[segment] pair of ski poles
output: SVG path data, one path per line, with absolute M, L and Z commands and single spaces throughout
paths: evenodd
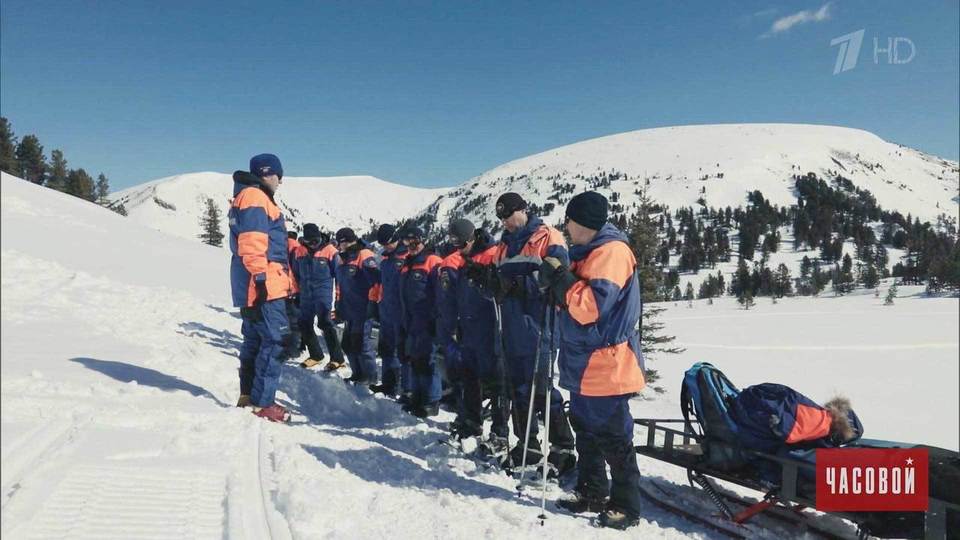
M 519 496 L 523 488 L 526 471 L 526 464 L 536 395 L 538 374 L 540 368 L 542 344 L 548 325 L 553 319 L 552 312 L 555 308 L 550 303 L 546 303 L 544 316 L 535 350 L 534 366 L 530 392 L 523 445 L 523 452 L 521 460 L 521 474 L 517 488 Z M 550 350 L 550 363 L 545 391 L 544 428 L 544 436 L 541 444 L 542 466 L 542 474 L 541 513 L 538 517 L 543 525 L 546 518 L 545 505 L 547 485 L 549 445 L 552 384 L 554 372 L 554 365 L 557 360 L 554 356 L 554 351 Z M 502 348 L 502 328 L 501 307 L 499 303 L 494 301 L 497 326 Z M 553 336 L 551 332 L 551 350 Z M 557 348 L 556 355 L 560 354 Z

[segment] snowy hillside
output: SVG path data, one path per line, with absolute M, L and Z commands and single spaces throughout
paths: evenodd
M 2 533 L 5 538 L 150 538 L 174 536 L 188 538 L 514 538 L 546 535 L 551 538 L 624 538 L 622 533 L 593 529 L 585 518 L 555 513 L 551 501 L 561 495 L 551 491 L 545 527 L 538 523 L 539 499 L 516 497 L 513 478 L 480 469 L 436 443 L 452 415 L 421 422 L 401 412 L 398 405 L 332 378 L 289 365 L 284 368 L 278 399 L 295 413 L 291 426 L 269 424 L 235 407 L 240 319 L 228 302 L 227 252 L 160 233 L 91 204 L 2 175 L 2 348 L 0 352 L 2 419 Z M 903 287 L 893 307 L 870 295 L 761 302 L 749 311 L 739 310 L 733 298 L 669 305 L 661 318 L 687 352 L 655 361 L 666 392 L 637 398 L 632 404 L 636 416 L 677 417 L 680 375 L 693 361 L 708 360 L 723 368 L 739 386 L 766 381 L 788 383 L 821 402 L 838 391 L 850 397 L 870 436 L 958 447 L 958 300 L 920 296 L 918 287 Z M 649 505 L 632 537 L 648 538 L 715 538 L 717 534 Z M 641 474 L 685 484 L 684 471 L 640 457 Z M 789 537 L 783 529 L 757 535 L 767 539 Z
M 369 231 L 373 222 L 397 221 L 416 214 L 447 191 L 446 189 L 421 189 L 388 182 L 369 176 L 347 176 L 343 177 L 284 177 L 276 198 L 288 219 L 299 229 L 304 223 L 315 222 L 323 229 L 334 231 L 341 227 L 354 227 L 359 234 Z M 111 194 L 110 199 L 116 204 L 123 204 L 132 220 L 152 228 L 184 238 L 196 240 L 200 230 L 200 219 L 203 214 L 207 197 L 212 199 L 225 214 L 232 196 L 233 184 L 230 174 L 204 172 L 185 174 L 159 179 Z M 220 224 L 225 234 L 228 227 L 225 217 Z
M 645 188 L 655 202 L 674 208 L 697 205 L 702 197 L 708 207 L 745 206 L 747 192 L 759 189 L 774 205 L 796 204 L 792 175 L 813 172 L 826 178 L 841 173 L 858 187 L 872 192 L 882 207 L 934 221 L 941 212 L 957 217 L 960 200 L 960 168 L 953 162 L 885 141 L 866 131 L 841 127 L 793 124 L 733 124 L 668 127 L 642 130 L 612 135 L 568 145 L 506 163 L 460 185 L 429 210 L 443 224 L 454 213 L 479 221 L 495 221 L 493 206 L 499 193 L 517 191 L 541 208 L 553 203 L 547 223 L 560 222 L 566 201 L 578 192 L 596 188 L 630 212 L 636 190 Z M 607 183 L 602 176 L 615 176 Z

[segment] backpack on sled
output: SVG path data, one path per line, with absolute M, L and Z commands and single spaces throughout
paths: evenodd
M 705 463 L 712 468 L 725 471 L 743 467 L 749 461 L 740 449 L 739 429 L 730 416 L 730 409 L 733 401 L 741 392 L 722 372 L 711 364 L 700 361 L 685 372 L 681 392 L 681 408 L 686 432 L 696 434 L 700 440 Z

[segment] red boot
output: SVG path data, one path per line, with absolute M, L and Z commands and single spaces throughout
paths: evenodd
M 257 407 L 253 407 L 253 413 L 257 416 L 261 417 L 274 422 L 288 422 L 290 418 L 290 413 L 283 407 L 275 403 L 267 407 L 261 408 Z

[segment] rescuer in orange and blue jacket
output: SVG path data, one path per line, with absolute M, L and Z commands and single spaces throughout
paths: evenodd
M 405 227 L 400 236 L 409 253 L 401 270 L 401 302 L 403 313 L 402 325 L 403 345 L 400 362 L 409 364 L 412 373 L 413 393 L 409 402 L 403 407 L 419 418 L 437 415 L 442 391 L 440 376 L 433 354 L 433 346 L 436 330 L 435 320 L 436 314 L 435 300 L 439 266 L 442 259 L 425 248 L 423 241 L 423 231 L 417 227 Z
M 406 247 L 400 242 L 396 227 L 390 224 L 381 224 L 377 232 L 377 241 L 382 248 L 380 266 L 379 281 L 374 295 L 376 302 L 371 309 L 373 316 L 380 324 L 378 343 L 378 353 L 381 359 L 381 383 L 371 388 L 373 392 L 378 392 L 390 397 L 396 397 L 397 393 L 402 393 L 406 402 L 412 394 L 412 375 L 409 371 L 409 365 L 400 363 L 399 352 L 401 333 L 402 311 L 400 295 L 400 282 L 401 272 L 407 253 Z
M 486 230 L 476 229 L 470 220 L 460 219 L 451 222 L 448 232 L 450 240 L 457 248 L 462 257 L 457 273 L 451 278 L 451 289 L 455 290 L 460 352 L 460 364 L 462 391 L 458 434 L 461 438 L 482 435 L 482 400 L 488 395 L 491 401 L 492 426 L 489 440 L 480 445 L 489 455 L 503 455 L 508 449 L 510 401 L 507 389 L 496 302 L 473 277 L 495 264 L 498 246 Z
M 514 432 L 520 441 L 511 453 L 514 463 L 522 463 L 526 422 L 535 366 L 539 366 L 537 370 L 537 392 L 534 403 L 538 416 L 544 418 L 546 392 L 551 391 L 550 438 L 551 448 L 548 458 L 560 475 L 575 467 L 574 439 L 564 407 L 562 396 L 547 377 L 554 347 L 552 323 L 545 320 L 548 305 L 538 289 L 536 274 L 544 257 L 554 257 L 564 262 L 568 260 L 566 245 L 561 232 L 543 223 L 540 218 L 527 213 L 527 203 L 517 193 L 506 193 L 496 201 L 496 214 L 506 229 L 502 236 L 496 257 L 498 272 L 491 274 L 488 284 L 500 301 L 502 308 L 503 339 L 508 372 L 514 395 L 512 415 Z M 530 427 L 527 463 L 536 463 L 542 458 L 537 440 L 537 426 L 535 421 Z M 540 352 L 540 361 L 536 361 L 536 351 Z
M 629 408 L 629 398 L 644 388 L 645 382 L 640 344 L 641 290 L 636 274 L 636 261 L 625 235 L 607 220 L 608 204 L 606 198 L 595 192 L 586 192 L 573 197 L 566 208 L 567 230 L 572 242 L 569 267 L 559 259 L 547 257 L 540 267 L 540 284 L 560 310 L 560 385 L 571 392 L 570 412 L 579 460 L 575 498 L 559 501 L 560 506 L 575 512 L 598 511 L 600 525 L 616 528 L 626 528 L 636 523 L 640 514 L 639 475 L 633 443 L 633 422 Z M 612 485 L 608 486 L 606 464 L 611 468 Z M 609 493 L 609 502 L 602 504 Z
M 352 373 L 347 380 L 359 384 L 373 385 L 377 383 L 377 371 L 375 345 L 372 339 L 373 319 L 369 317 L 369 306 L 371 299 L 375 299 L 376 291 L 374 287 L 379 281 L 379 266 L 376 254 L 349 228 L 342 228 L 336 232 L 336 239 L 340 253 L 341 263 L 336 270 L 336 283 L 339 295 L 336 307 L 337 317 L 345 322 L 342 347 L 349 361 Z M 335 361 L 331 360 L 324 368 L 337 369 Z
M 293 265 L 294 254 L 297 248 L 301 246 L 301 244 L 298 239 L 298 235 L 296 231 L 288 231 L 287 249 L 288 255 L 288 261 L 292 269 Z M 297 284 L 295 280 L 294 283 L 295 292 L 298 292 Z
M 438 285 L 435 290 L 436 296 L 436 345 L 442 357 L 441 381 L 443 397 L 440 401 L 449 403 L 458 414 L 451 426 L 454 433 L 459 430 L 461 417 L 460 412 L 462 404 L 462 372 L 459 329 L 458 324 L 457 301 L 455 285 L 459 271 L 463 264 L 463 256 L 450 242 L 440 245 L 441 261 L 438 270 Z
M 344 358 L 336 331 L 332 321 L 331 312 L 333 307 L 335 275 L 340 262 L 339 252 L 329 241 L 329 235 L 324 235 L 316 224 L 308 223 L 304 225 L 302 241 L 294 251 L 293 260 L 293 271 L 300 288 L 299 300 L 300 314 L 298 324 L 300 332 L 310 356 L 300 365 L 307 368 L 317 365 L 325 357 L 316 334 L 313 329 L 314 319 L 322 333 L 332 360 L 343 364 Z
M 250 172 L 238 171 L 234 173 L 234 195 L 228 215 L 230 231 L 231 267 L 230 271 L 233 305 L 241 308 L 243 344 L 240 349 L 240 370 L 241 398 L 237 405 L 252 404 L 255 414 L 280 422 L 288 417 L 287 411 L 274 402 L 284 350 L 292 336 L 287 313 L 287 298 L 293 294 L 293 285 L 288 266 L 287 237 L 284 218 L 274 200 L 274 193 L 281 182 L 283 173 L 279 159 L 271 154 L 260 154 L 250 159 Z

